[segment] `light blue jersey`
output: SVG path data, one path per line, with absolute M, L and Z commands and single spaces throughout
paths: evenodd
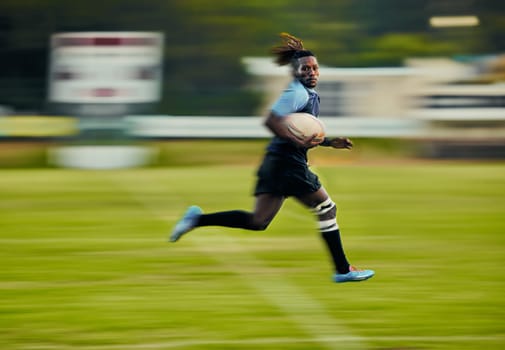
M 290 114 L 303 109 L 307 104 L 309 100 L 309 91 L 315 93 L 314 89 L 309 89 L 304 86 L 297 80 L 293 80 L 284 91 L 279 98 L 274 104 L 271 109 L 277 116 L 286 116 Z
M 317 117 L 319 113 L 319 97 L 315 90 L 307 88 L 297 80 L 293 80 L 272 107 L 271 111 L 281 119 L 293 113 L 300 112 L 305 112 L 313 115 Z M 267 152 L 282 156 L 298 162 L 307 163 L 307 149 L 298 147 L 288 140 L 275 136 L 267 148 Z

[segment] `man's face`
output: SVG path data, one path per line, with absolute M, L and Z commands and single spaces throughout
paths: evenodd
M 294 77 L 300 81 L 303 85 L 309 88 L 314 88 L 317 84 L 319 76 L 319 68 L 317 60 L 314 56 L 305 56 L 307 57 L 302 57 L 298 59 L 298 66 L 294 70 Z

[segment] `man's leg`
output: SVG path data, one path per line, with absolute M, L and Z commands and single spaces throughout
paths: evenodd
M 207 214 L 203 214 L 199 208 L 194 206 L 190 207 L 182 219 L 177 223 L 171 236 L 170 241 L 175 242 L 183 235 L 196 227 L 207 226 L 218 226 L 236 228 L 240 228 L 250 230 L 265 230 L 273 219 L 281 207 L 285 197 L 266 193 L 256 195 L 255 207 L 253 212 L 249 212 L 241 210 L 235 210 L 219 212 Z
M 265 230 L 273 219 L 281 207 L 285 197 L 265 193 L 257 195 L 255 205 L 254 211 L 250 212 L 241 210 L 235 210 L 206 214 L 202 214 L 194 227 L 207 226 L 219 226 L 245 229 L 250 230 Z
M 350 265 L 346 257 L 341 240 L 339 227 L 336 220 L 336 206 L 322 186 L 318 191 L 298 198 L 301 202 L 310 208 L 318 218 L 319 229 L 329 251 L 336 271 L 338 273 L 344 274 L 349 272 Z
M 376 273 L 371 270 L 365 270 L 361 271 L 350 265 L 346 257 L 341 240 L 340 231 L 336 219 L 336 206 L 322 186 L 318 191 L 298 198 L 303 203 L 310 208 L 318 216 L 319 229 L 332 258 L 336 273 L 332 276 L 335 282 L 341 282 L 362 281 L 372 277 Z

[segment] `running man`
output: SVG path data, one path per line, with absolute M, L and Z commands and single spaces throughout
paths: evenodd
M 268 146 L 263 160 L 257 172 L 257 180 L 254 194 L 256 199 L 253 211 L 233 210 L 204 214 L 198 206 L 190 206 L 176 225 L 170 237 L 170 242 L 175 242 L 188 232 L 197 227 L 210 226 L 218 226 L 260 231 L 265 230 L 278 212 L 286 198 L 293 197 L 313 212 L 317 218 L 320 232 L 331 257 L 334 268 L 333 281 L 338 283 L 367 280 L 376 274 L 371 270 L 360 270 L 352 266 L 347 260 L 341 240 L 340 232 L 336 217 L 336 206 L 316 176 L 309 168 L 307 162 L 307 151 L 317 145 L 339 149 L 352 149 L 352 142 L 346 138 L 326 138 L 319 145 L 314 139 L 315 135 L 302 141 L 291 135 L 283 122 L 285 117 L 296 112 L 306 112 L 318 117 L 320 99 L 315 90 L 319 76 L 319 68 L 316 56 L 310 51 L 305 49 L 301 40 L 286 33 L 281 33 L 283 44 L 272 50 L 278 65 L 290 65 L 293 79 L 287 88 L 274 104 L 264 124 L 275 135 Z

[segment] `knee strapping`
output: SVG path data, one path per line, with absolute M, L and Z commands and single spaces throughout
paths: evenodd
M 319 220 L 318 224 L 320 232 L 328 232 L 336 230 L 339 228 L 336 218 L 336 204 L 329 198 L 313 208 L 312 211 L 317 215 Z M 327 214 L 333 211 L 333 214 Z
M 331 199 L 332 198 L 329 198 L 327 199 L 321 203 L 315 206 L 312 210 L 316 215 L 320 216 L 325 214 L 337 206 L 335 204 Z
M 334 219 L 324 220 L 320 220 L 318 223 L 320 232 L 328 232 L 336 230 L 340 229 L 339 228 L 338 224 L 335 217 Z

